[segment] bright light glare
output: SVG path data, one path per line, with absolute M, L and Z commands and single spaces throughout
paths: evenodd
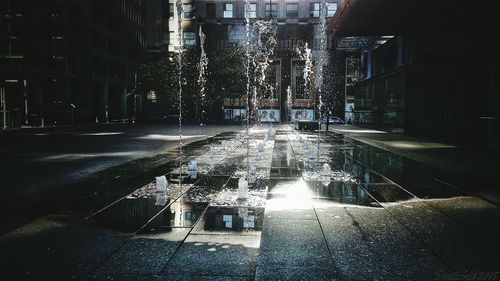
M 456 146 L 441 143 L 425 142 L 402 141 L 401 141 L 379 141 L 387 146 L 391 146 L 396 148 L 413 149 L 427 149 L 446 148 L 456 148 Z
M 64 154 L 54 155 L 46 157 L 40 159 L 38 160 L 45 161 L 69 160 L 74 160 L 90 158 L 107 157 L 121 157 L 128 156 L 141 155 L 147 153 L 144 151 L 128 151 L 126 152 L 122 152 L 100 153 L 84 153 Z
M 154 134 L 150 134 L 142 137 L 137 138 L 139 139 L 152 140 L 166 140 L 168 141 L 179 140 L 179 135 L 168 135 Z M 206 135 L 184 135 L 183 134 L 182 139 L 187 139 L 199 137 L 206 137 Z
M 302 178 L 296 182 L 288 184 L 281 187 L 275 187 L 272 191 L 272 195 L 278 195 L 269 199 L 266 203 L 266 209 L 271 211 L 288 210 L 296 210 L 311 209 L 312 207 L 310 199 L 312 195 L 306 184 Z
M 365 133 L 380 134 L 384 134 L 388 132 L 386 132 L 377 130 L 373 130 L 367 129 L 366 130 L 360 129 L 335 129 L 335 131 L 343 132 L 356 133 Z
M 121 135 L 125 133 L 122 132 L 104 132 L 100 133 L 86 133 L 80 134 L 78 135 L 85 136 L 102 136 L 117 135 Z

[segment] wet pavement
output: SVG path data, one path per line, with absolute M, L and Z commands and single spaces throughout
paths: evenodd
M 0 219 L 3 223 L 0 227 L 0 234 L 29 221 L 69 205 L 72 209 L 75 204 L 82 204 L 83 208 L 103 207 L 114 199 L 125 195 L 148 182 L 155 175 L 171 171 L 176 164 L 177 152 L 175 148 L 178 144 L 178 126 L 162 124 L 109 124 L 109 125 L 54 128 L 41 128 L 0 131 L 0 193 Z M 213 136 L 220 133 L 219 138 L 224 136 L 224 132 L 230 132 L 241 128 L 237 126 L 206 126 L 184 125 L 184 143 L 190 147 L 186 150 L 186 154 L 194 153 L 209 141 L 215 140 Z
M 318 134 L 297 132 L 286 126 L 252 128 L 248 137 L 241 131 L 222 134 L 187 146 L 182 168 L 174 152 L 167 157 L 160 169 L 143 175 L 136 188 L 115 185 L 96 194 L 80 189 L 69 198 L 64 197 L 58 210 L 0 237 L 2 277 L 6 280 L 448 280 L 468 274 L 482 274 L 495 281 L 500 262 L 500 247 L 497 242 L 500 232 L 500 211 L 498 206 L 474 196 L 459 188 L 442 182 L 415 167 L 407 168 L 405 158 L 336 133 L 321 133 L 318 148 Z M 238 179 L 246 175 L 250 164 L 255 173 L 248 177 L 250 182 L 247 199 L 239 199 Z M 169 183 L 166 193 L 157 190 L 153 176 L 165 175 Z M 194 160 L 199 164 L 197 178 L 189 178 L 187 162 Z

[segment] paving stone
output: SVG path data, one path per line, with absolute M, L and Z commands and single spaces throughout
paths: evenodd
M 177 275 L 226 276 L 234 276 L 245 277 L 254 276 L 255 268 L 259 251 L 260 236 L 251 235 L 189 235 L 167 266 L 163 275 Z
M 329 266 L 333 265 L 326 243 L 317 220 L 270 219 L 265 218 L 261 241 L 259 264 L 263 268 L 268 266 L 279 267 L 302 267 Z
M 324 268 L 318 267 L 285 267 L 263 266 L 257 266 L 255 281 L 277 280 L 286 281 L 307 281 L 311 280 L 318 281 L 327 281 L 343 280 L 337 278 L 334 270 L 326 266 Z
M 190 228 L 168 228 L 164 229 L 154 229 L 147 232 L 135 236 L 130 240 L 107 260 L 103 265 L 98 268 L 96 275 L 100 276 L 104 276 L 108 274 L 122 274 L 126 275 L 137 274 L 150 274 L 148 275 L 160 274 L 165 266 L 182 242 L 188 235 Z

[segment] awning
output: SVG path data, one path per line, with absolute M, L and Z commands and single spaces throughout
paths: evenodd
M 493 0 L 480 0 L 474 1 L 464 0 L 347 0 L 339 0 L 338 8 L 336 13 L 329 23 L 329 32 L 333 33 L 338 36 L 369 36 L 411 34 L 464 34 L 476 34 L 487 33 L 491 31 L 493 19 L 498 16 L 495 9 L 498 4 Z

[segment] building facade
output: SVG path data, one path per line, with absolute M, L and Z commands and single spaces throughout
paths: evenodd
M 105 122 L 130 118 L 134 111 L 133 105 L 137 103 L 129 98 L 128 92 L 134 87 L 134 72 L 142 57 L 145 45 L 145 35 L 144 0 L 114 0 L 110 1 L 58 0 L 37 1 L 27 0 L 7 0 L 0 3 L 0 27 L 2 31 L 0 41 L 0 86 L 2 94 L 1 123 L 3 127 L 31 126 L 69 124 L 74 122 L 91 121 Z
M 317 99 L 314 89 L 313 80 L 309 85 L 311 89 L 305 89 L 303 75 L 305 60 L 299 55 L 298 50 L 304 52 L 305 43 L 312 49 L 313 59 L 317 57 L 318 44 L 315 40 L 314 34 L 320 20 L 320 0 L 283 1 L 264 1 L 258 0 L 250 2 L 250 13 L 251 23 L 260 20 L 270 20 L 277 28 L 277 44 L 266 74 L 266 82 L 272 86 L 273 93 L 260 93 L 257 105 L 262 114 L 270 114 L 274 117 L 266 120 L 277 122 L 284 122 L 290 119 L 315 119 Z M 184 45 L 193 46 L 199 44 L 198 34 L 200 26 L 206 36 L 205 49 L 209 52 L 234 47 L 244 47 L 246 40 L 244 1 L 240 0 L 233 1 L 213 0 L 183 0 L 183 18 L 182 25 Z M 342 115 L 343 111 L 345 59 L 342 52 L 336 52 L 335 60 L 331 60 L 326 76 L 331 75 L 330 79 L 324 79 L 330 83 L 323 88 L 324 100 L 331 101 L 326 103 L 325 111 L 335 111 L 337 115 Z M 174 0 L 169 0 L 170 17 L 167 30 L 164 31 L 164 41 L 168 41 L 168 51 L 176 51 L 179 45 L 177 32 L 178 28 L 178 21 Z M 246 98 L 234 100 L 224 100 L 225 119 L 239 119 L 245 115 Z M 335 14 L 337 7 L 336 1 L 328 1 L 326 12 L 327 20 Z M 292 100 L 292 111 L 287 109 L 287 88 L 290 88 Z M 334 52 L 334 41 L 329 35 L 327 47 L 330 53 Z
M 393 1 L 381 0 L 364 1 L 352 0 L 339 0 L 338 5 L 339 11 L 332 19 L 329 27 L 332 34 L 352 43 L 354 57 L 359 61 L 357 81 L 352 84 L 349 98 L 354 107 L 354 119 L 358 124 L 415 135 L 450 137 L 479 143 L 479 147 L 496 148 L 500 147 L 500 123 L 498 119 L 500 108 L 498 69 L 498 14 L 500 6 L 497 1 L 482 1 L 480 5 L 471 10 L 471 2 L 466 0 L 444 1 L 435 1 L 430 9 L 424 2 L 408 0 L 397 6 Z

